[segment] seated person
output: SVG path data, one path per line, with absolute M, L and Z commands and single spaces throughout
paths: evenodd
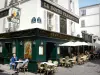
M 13 54 L 13 56 L 10 60 L 10 68 L 11 70 L 13 65 L 14 67 L 14 71 L 16 69 L 16 65 L 15 61 L 17 61 L 17 59 L 16 54 Z
M 29 59 L 27 57 L 22 63 L 18 63 L 17 68 L 18 71 L 20 69 L 18 68 L 24 67 L 27 63 L 28 65 Z M 18 60 L 21 61 L 23 60 Z

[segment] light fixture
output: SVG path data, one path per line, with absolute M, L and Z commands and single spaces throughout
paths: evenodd
M 20 45 L 22 45 L 22 41 L 20 41 Z
M 2 46 L 2 43 L 0 41 L 0 46 Z
M 14 47 L 15 46 L 15 42 L 13 42 Z
M 35 43 L 37 42 L 33 41 L 33 45 L 37 44 Z
M 43 45 L 43 42 L 41 42 L 41 45 Z

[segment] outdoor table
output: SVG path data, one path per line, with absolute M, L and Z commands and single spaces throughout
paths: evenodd
M 73 59 L 71 58 L 68 60 L 73 61 Z
M 65 60 L 65 58 L 62 58 L 62 60 Z
M 51 66 L 55 66 L 55 64 L 46 62 L 42 62 L 39 64 L 46 64 Z
M 23 63 L 25 61 L 14 61 L 17 63 Z

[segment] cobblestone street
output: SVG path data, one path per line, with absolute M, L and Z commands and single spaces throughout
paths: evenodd
M 86 63 L 82 65 L 75 65 L 71 68 L 59 67 L 58 66 L 58 71 L 53 75 L 100 75 L 100 60 L 93 60 L 91 61 Z M 0 65 L 1 66 L 0 69 L 5 71 L 3 72 L 1 72 L 0 75 L 10 75 L 14 74 L 14 71 L 10 70 L 9 69 L 8 65 Z M 41 75 L 39 74 L 35 74 L 28 72 L 27 73 L 23 74 L 25 73 L 19 73 L 19 75 Z M 43 75 L 43 74 L 42 73 L 42 75 Z

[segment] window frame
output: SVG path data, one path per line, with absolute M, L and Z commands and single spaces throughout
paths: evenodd
M 85 27 L 85 20 L 81 20 L 81 27 Z

